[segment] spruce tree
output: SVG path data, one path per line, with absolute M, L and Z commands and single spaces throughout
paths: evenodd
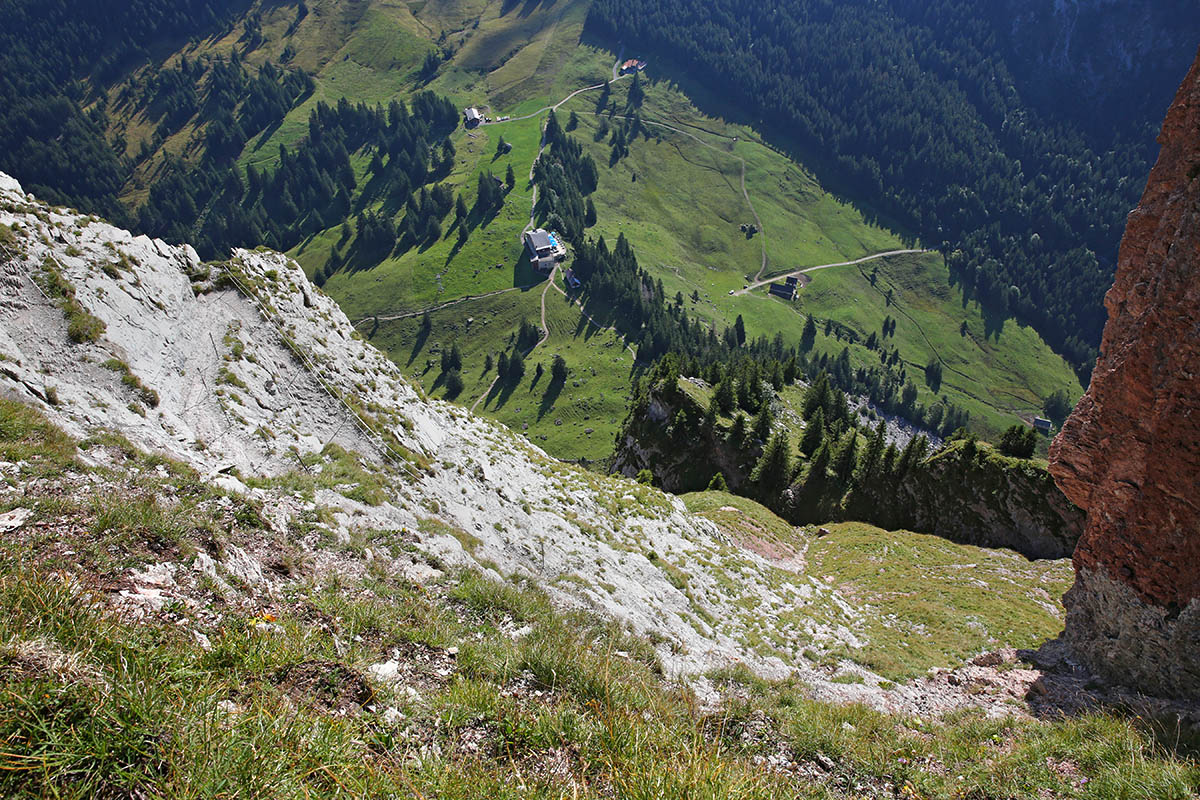
M 732 378 L 727 376 L 717 384 L 714 395 L 714 400 L 717 402 L 718 408 L 722 414 L 728 414 L 733 410 L 735 399 L 732 383 Z
M 772 421 L 769 403 L 764 402 L 754 420 L 752 430 L 756 438 L 761 441 L 766 442 L 770 434 L 772 425 Z
M 828 376 L 823 370 L 808 388 L 805 394 L 802 407 L 802 414 L 806 420 L 810 420 L 817 409 L 829 409 L 832 405 L 832 394 L 830 389 Z
M 875 429 L 859 461 L 859 466 L 856 478 L 859 484 L 863 484 L 874 478 L 879 474 L 883 452 L 885 447 L 885 422 L 881 420 Z
M 745 417 L 742 413 L 738 412 L 735 417 L 727 438 L 736 447 L 741 447 L 744 442 L 746 434 L 746 422 Z
M 832 469 L 844 488 L 851 478 L 856 462 L 857 448 L 857 432 L 853 429 L 849 429 L 840 439 L 832 456 Z
M 524 355 L 518 350 L 514 350 L 512 355 L 509 360 L 508 369 L 508 377 L 513 382 L 519 381 L 523 376 L 525 372 Z
M 812 456 L 824 441 L 824 413 L 819 406 L 807 423 L 800 444 L 801 451 L 807 456 Z
M 786 432 L 779 432 L 771 438 L 751 474 L 750 479 L 771 496 L 785 488 L 791 473 L 791 454 Z

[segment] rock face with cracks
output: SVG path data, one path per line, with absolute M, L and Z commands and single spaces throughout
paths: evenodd
M 1105 300 L 1109 316 L 1098 361 L 1089 389 L 1051 447 L 1051 470 L 1065 494 L 1087 512 L 1087 527 L 1074 555 L 1077 579 L 1067 598 L 1066 640 L 1090 668 L 1110 679 L 1166 695 L 1200 698 L 1200 392 L 1196 391 L 1200 370 L 1200 59 L 1183 82 L 1160 133 L 1161 152 L 1139 205 L 1131 214 L 1121 247 L 1115 283 Z

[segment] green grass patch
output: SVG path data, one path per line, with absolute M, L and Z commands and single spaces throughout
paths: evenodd
M 59 428 L 51 423 L 38 411 L 24 404 L 8 398 L 0 397 L 0 460 L 11 462 L 24 462 L 35 470 L 45 472 L 58 472 L 76 464 L 76 442 Z
M 145 385 L 139 377 L 133 373 L 129 365 L 121 359 L 111 358 L 102 363 L 103 367 L 118 373 L 122 383 L 134 391 L 135 395 L 146 405 L 152 408 L 157 407 L 160 401 L 157 391 Z
M 831 535 L 812 539 L 807 551 L 810 573 L 833 583 L 846 601 L 863 610 L 862 632 L 867 642 L 865 648 L 849 650 L 848 657 L 890 679 L 900 681 L 923 675 L 930 667 L 958 664 L 975 654 L 1004 647 L 1035 648 L 1061 631 L 1064 614 L 1059 600 L 1074 579 L 1070 561 L 1030 561 L 1015 553 L 958 545 L 933 536 L 903 532 L 889 532 L 859 523 L 829 524 Z
M 55 299 L 66 318 L 68 336 L 73 343 L 97 342 L 106 329 L 105 323 L 84 309 L 77 299 L 75 289 L 60 271 L 52 259 L 47 258 L 43 265 L 45 288 L 48 294 Z

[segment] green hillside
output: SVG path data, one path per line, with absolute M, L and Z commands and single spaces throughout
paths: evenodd
M 126 72 L 93 107 L 133 164 L 120 198 L 134 210 L 150 199 L 167 238 L 198 241 L 198 231 L 248 246 L 259 227 L 243 220 L 246 232 L 211 230 L 221 182 L 248 179 L 251 186 L 280 170 L 280 152 L 299 159 L 287 169 L 300 175 L 312 150 L 311 118 L 316 110 L 413 104 L 424 91 L 509 121 L 450 131 L 443 142 L 429 140 L 429 169 L 396 189 L 395 156 L 381 159 L 370 132 L 355 140 L 354 122 L 334 133 L 350 141 L 347 165 L 337 175 L 346 205 L 291 179 L 297 218 L 278 229 L 283 245 L 360 326 L 436 396 L 446 395 L 438 367 L 425 372 L 426 348 L 457 341 L 463 357 L 463 388 L 452 399 L 524 431 L 556 456 L 597 460 L 608 454 L 635 375 L 632 352 L 611 332 L 588 332 L 621 320 L 624 310 L 589 301 L 584 314 L 528 267 L 520 238 L 531 220 L 531 171 L 550 106 L 600 167 L 591 236 L 627 237 L 644 269 L 695 323 L 721 331 L 742 316 L 748 337 L 779 338 L 787 348 L 801 342 L 806 315 L 836 324 L 812 344 L 811 358 L 836 358 L 846 346 L 852 367 L 867 367 L 894 351 L 926 407 L 940 398 L 971 413 L 972 426 L 988 437 L 1039 411 L 1043 397 L 1060 388 L 1073 399 L 1082 391 L 1065 362 L 1028 329 L 989 321 L 975 302 L 963 302 L 939 256 L 896 257 L 816 272 L 793 305 L 766 297 L 765 287 L 743 292 L 743 287 L 774 275 L 921 246 L 864 218 L 863 212 L 826 192 L 808 170 L 770 147 L 753 128 L 701 113 L 680 87 L 656 77 L 654 60 L 640 82 L 645 99 L 630 103 L 630 77 L 613 80 L 618 56 L 650 57 L 583 34 L 590 3 L 579 0 L 527 3 L 314 0 L 306 4 L 255 2 L 205 33 Z M 522 318 L 541 326 L 541 298 L 546 297 L 548 337 L 528 355 L 529 376 L 561 354 L 571 373 L 545 407 L 542 383 L 496 389 L 485 363 L 515 337 Z M 277 101 L 278 119 L 255 132 L 248 99 L 216 116 L 211 104 L 230 63 L 237 80 L 280 84 L 306 74 L 309 87 Z M 435 189 L 471 210 L 466 217 L 421 209 L 416 240 L 403 238 L 414 201 Z M 247 138 L 228 165 L 213 156 L 214 129 L 244 127 Z M 481 207 L 478 188 L 491 175 L 503 182 L 512 175 L 496 208 Z M 874 351 L 863 345 L 888 317 L 896 320 L 895 334 Z M 936 356 L 945 367 L 939 394 L 923 381 L 924 366 Z M 414 349 L 422 310 L 431 310 L 430 342 Z M 368 247 L 381 222 L 385 244 L 395 228 L 398 246 Z M 279 200 L 270 190 L 260 200 L 270 216 Z M 194 192 L 194 209 L 176 199 L 180 191 Z M 619 127 L 625 149 L 613 158 L 613 142 Z M 259 90 L 235 80 L 234 94 Z M 433 122 L 427 135 L 442 137 L 441 123 Z

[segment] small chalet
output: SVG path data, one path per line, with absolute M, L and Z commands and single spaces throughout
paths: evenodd
M 1052 421 L 1048 419 L 1037 417 L 1036 416 L 1033 422 L 1034 428 L 1040 432 L 1048 434 L 1052 431 L 1053 425 Z
M 645 60 L 633 59 L 629 59 L 622 63 L 620 70 L 621 74 L 631 74 L 637 72 L 644 71 L 648 65 Z
M 566 256 L 566 248 L 554 233 L 541 229 L 537 229 L 524 233 L 524 242 L 529 253 L 532 266 L 539 271 L 548 273 L 553 270 L 554 266 Z
M 567 270 L 564 276 L 564 279 L 569 288 L 574 289 L 580 288 L 582 284 L 581 282 L 575 273 L 573 268 Z
M 474 127 L 480 124 L 483 120 L 483 116 L 477 108 L 471 107 L 464 110 L 464 120 L 466 127 Z
M 797 286 L 793 278 L 787 283 L 782 283 L 774 282 L 769 285 L 769 294 L 791 302 L 796 298 Z

